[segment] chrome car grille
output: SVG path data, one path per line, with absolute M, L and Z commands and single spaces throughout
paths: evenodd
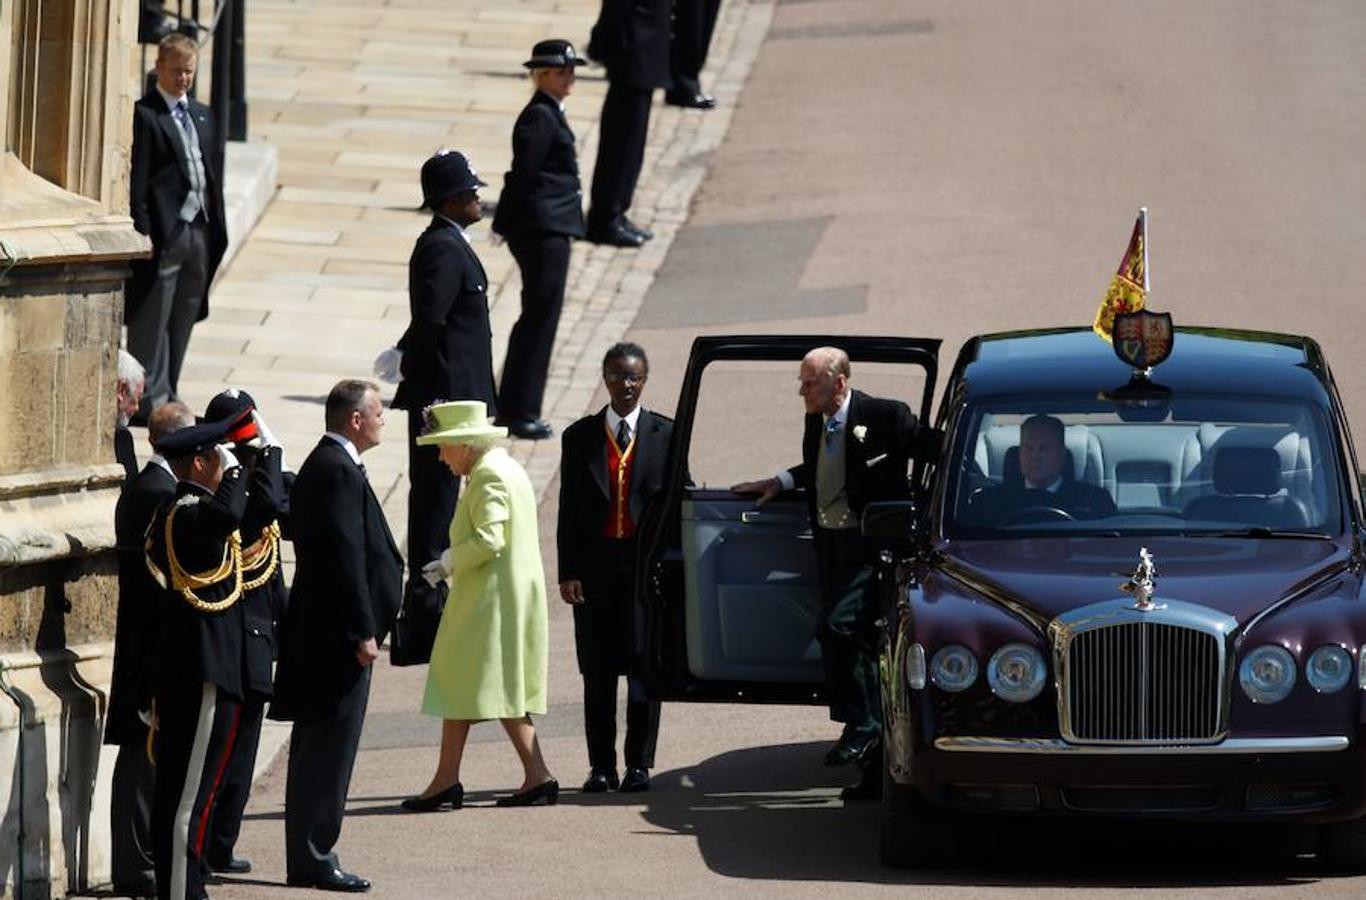
M 1065 662 L 1061 712 L 1064 736 L 1073 741 L 1178 743 L 1219 739 L 1223 728 L 1224 665 L 1221 639 L 1215 634 L 1178 625 L 1138 620 L 1073 633 L 1063 650 Z

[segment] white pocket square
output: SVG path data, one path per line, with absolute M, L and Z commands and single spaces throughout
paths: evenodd
M 885 452 L 875 457 L 870 458 L 865 462 L 866 467 L 872 467 L 882 461 L 889 455 Z

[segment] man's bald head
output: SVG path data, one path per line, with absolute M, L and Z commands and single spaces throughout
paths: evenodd
M 154 446 L 166 436 L 181 429 L 195 424 L 195 415 L 189 407 L 179 401 L 171 401 L 156 407 L 148 417 L 149 442 Z
M 848 354 L 840 348 L 827 346 L 814 348 L 803 358 L 799 371 L 799 394 L 804 398 L 807 414 L 833 415 L 839 409 L 849 389 L 850 365 Z

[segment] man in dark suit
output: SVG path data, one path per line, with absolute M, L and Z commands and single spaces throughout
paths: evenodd
M 671 49 L 673 85 L 665 94 L 665 101 L 671 105 L 705 110 L 716 107 L 716 98 L 701 91 L 699 76 L 706 60 L 720 6 L 722 0 L 675 0 Z
M 619 677 L 628 674 L 633 649 L 632 612 L 637 525 L 649 500 L 663 488 L 666 458 L 672 434 L 673 421 L 639 406 L 649 371 L 645 351 L 634 343 L 618 343 L 608 350 L 603 361 L 603 380 L 612 402 L 605 408 L 572 424 L 563 434 L 557 538 L 560 598 L 573 606 L 577 656 L 584 684 L 584 714 L 590 773 L 582 789 L 590 794 L 619 788 L 624 793 L 649 789 L 649 769 L 653 766 L 660 711 L 659 703 L 646 699 L 643 685 L 628 677 L 627 726 L 624 750 L 625 776 L 619 783 L 616 765 L 616 702 Z
M 433 211 L 434 219 L 418 240 L 409 261 L 410 324 L 399 342 L 402 379 L 396 392 L 392 407 L 408 411 L 409 475 L 407 546 L 409 571 L 407 613 L 431 620 L 433 637 L 445 589 L 433 587 L 420 575 L 424 566 L 439 558 L 447 547 L 449 528 L 458 496 L 459 481 L 440 460 L 436 446 L 418 446 L 416 439 L 422 432 L 424 407 L 440 401 L 481 400 L 496 414 L 491 335 L 487 295 L 488 278 L 464 231 L 482 218 L 477 188 L 485 186 L 463 153 L 444 150 L 425 161 L 420 174 L 425 207 Z
M 214 123 L 207 107 L 188 96 L 197 71 L 198 48 L 193 40 L 176 32 L 159 43 L 155 86 L 135 106 L 131 160 L 130 212 L 135 228 L 152 240 L 153 257 L 136 265 L 127 293 L 124 321 L 128 328 L 128 349 L 147 370 L 147 387 L 141 408 L 144 413 L 177 395 L 180 372 L 194 323 L 209 316 L 208 291 L 227 246 L 222 180 L 222 161 L 214 136 Z
M 522 312 L 511 332 L 499 390 L 497 424 L 505 425 L 513 436 L 533 440 L 551 437 L 551 427 L 540 417 L 545 384 L 566 287 L 570 256 L 570 239 L 585 236 L 574 133 L 564 114 L 563 103 L 575 83 L 575 67 L 586 63 L 568 41 L 554 39 L 537 42 L 526 65 L 537 89 L 514 125 L 512 168 L 507 172 L 492 229 L 506 238 L 522 275 Z
M 236 459 L 222 446 L 228 423 L 219 422 L 180 428 L 155 444 L 178 478 L 175 501 L 158 509 L 147 532 L 147 567 L 164 589 L 161 593 L 154 671 L 156 776 L 152 817 L 153 854 L 158 896 L 162 900 L 201 900 L 209 870 L 204 862 L 202 834 L 211 818 L 219 777 L 230 757 L 240 719 L 242 694 L 242 569 L 235 547 L 240 546 L 239 529 L 247 499 L 248 477 Z
M 1063 519 L 1094 519 L 1118 514 L 1112 497 L 1101 487 L 1077 480 L 1070 465 L 1071 459 L 1065 445 L 1065 428 L 1061 420 L 1049 415 L 1034 415 L 1022 422 L 1018 449 L 1019 477 L 1008 471 L 1004 483 L 984 490 L 972 497 L 969 507 L 970 515 L 974 520 L 995 525 L 1007 525 Z
M 156 654 L 162 588 L 153 579 L 145 563 L 146 534 L 155 512 L 175 498 L 177 478 L 165 458 L 154 452 L 144 469 L 124 485 L 115 510 L 119 594 L 112 677 L 103 743 L 118 746 L 111 789 L 111 876 L 115 892 L 139 897 L 156 894 L 151 828 L 155 768 L 148 757 L 147 746 L 153 694 L 153 664 Z M 182 403 L 166 403 L 154 410 L 148 421 L 149 439 L 154 446 L 175 431 L 195 425 L 194 413 Z
M 672 86 L 669 57 L 672 0 L 603 0 L 598 19 L 592 30 L 587 55 L 606 66 L 609 85 L 600 117 L 598 152 L 591 189 L 591 202 L 587 222 L 587 240 L 613 246 L 638 247 L 654 235 L 626 218 L 643 163 L 653 90 Z
M 757 494 L 761 504 L 796 486 L 803 488 L 812 525 L 825 609 L 818 630 L 832 719 L 845 723 L 841 738 L 825 757 L 827 766 L 865 761 L 880 742 L 881 704 L 876 657 L 875 603 L 869 595 L 873 549 L 860 533 L 861 515 L 868 502 L 909 499 L 908 465 L 930 440 L 907 405 L 899 401 L 872 397 L 849 387 L 850 365 L 846 352 L 834 347 L 820 347 L 808 352 L 799 369 L 800 391 L 806 410 L 802 463 L 771 478 L 733 486 L 735 492 Z
M 369 693 L 373 662 L 399 608 L 403 564 L 379 502 L 366 479 L 360 455 L 380 443 L 384 415 L 376 384 L 350 380 L 337 384 L 326 399 L 326 433 L 299 470 L 290 498 L 290 523 L 297 565 L 285 619 L 271 718 L 292 720 L 286 793 L 286 865 L 289 884 L 346 892 L 368 892 L 371 882 L 343 870 L 333 849 L 338 839 Z
M 131 418 L 137 413 L 146 382 L 144 368 L 127 350 L 119 349 L 117 353 L 117 368 L 116 395 L 117 411 L 114 435 L 114 444 L 116 459 L 125 468 L 125 484 L 134 479 L 138 472 L 134 442 L 129 426 Z

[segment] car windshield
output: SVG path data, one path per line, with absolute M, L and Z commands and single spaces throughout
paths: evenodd
M 946 534 L 958 538 L 1003 538 L 1050 533 L 1069 535 L 1219 534 L 1312 539 L 1342 532 L 1337 446 L 1323 410 L 1312 403 L 1241 396 L 1167 396 L 1156 403 L 1110 402 L 1094 393 L 980 401 L 962 412 L 951 451 L 959 462 L 946 485 Z

